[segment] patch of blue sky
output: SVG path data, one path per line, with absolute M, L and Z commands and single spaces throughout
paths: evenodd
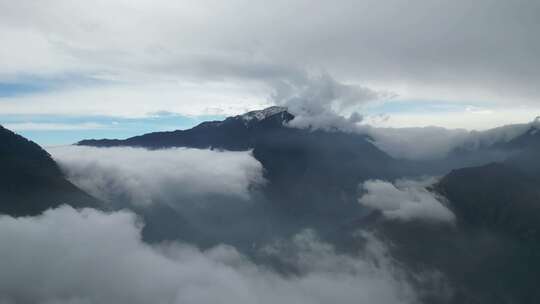
M 167 131 L 190 128 L 204 121 L 215 120 L 223 120 L 223 116 L 210 115 L 200 116 L 187 116 L 171 113 L 159 112 L 144 118 L 127 118 L 104 116 L 69 116 L 47 115 L 12 115 L 0 116 L 0 124 L 44 146 L 71 144 L 83 139 L 94 138 L 116 138 L 121 139 L 146 133 L 160 131 Z
M 23 82 L 0 82 L 0 97 L 11 97 L 21 95 L 37 93 L 49 90 L 47 86 L 41 83 Z
M 80 116 L 58 115 L 0 115 L 0 124 L 42 145 L 57 145 L 70 144 L 86 138 L 125 138 L 155 131 L 165 131 L 190 128 L 203 121 L 212 120 L 220 120 L 225 117 L 216 115 L 194 116 L 185 116 L 164 111 L 160 111 L 143 118 L 128 118 L 108 116 Z M 0 107 L 2 97 L 15 97 L 27 95 L 37 95 L 52 91 L 60 91 L 69 88 L 111 84 L 113 81 L 92 76 L 68 74 L 44 78 L 30 75 L 21 75 L 15 78 L 7 80 L 0 80 Z
M 0 80 L 0 98 L 34 94 L 46 92 L 76 86 L 86 86 L 100 84 L 104 84 L 110 82 L 94 77 L 71 74 L 64 75 L 59 75 L 47 78 L 28 75 L 22 75 L 12 79 L 4 80 Z

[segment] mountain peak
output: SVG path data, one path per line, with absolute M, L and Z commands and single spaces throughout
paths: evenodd
M 277 114 L 282 113 L 287 111 L 286 107 L 275 106 L 271 106 L 262 110 L 257 110 L 248 112 L 244 114 L 236 116 L 236 117 L 241 119 L 246 122 L 249 122 L 254 120 L 259 121 L 261 121 L 269 117 Z

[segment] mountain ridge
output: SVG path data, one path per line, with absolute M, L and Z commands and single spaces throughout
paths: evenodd
M 123 140 L 115 139 L 92 139 L 82 140 L 74 144 L 84 146 L 108 147 L 121 146 L 133 146 L 151 148 L 182 147 L 205 148 L 212 148 L 231 150 L 245 150 L 252 149 L 254 133 L 263 129 L 284 127 L 284 125 L 295 117 L 283 107 L 270 107 L 263 110 L 248 112 L 242 115 L 228 117 L 221 121 L 209 121 L 203 122 L 190 129 L 159 132 L 153 132 L 128 138 Z
M 100 202 L 84 192 L 67 180 L 56 163 L 51 157 L 49 153 L 33 142 L 5 128 L 0 125 L 0 172 L 0 213 L 7 214 L 14 216 L 35 215 L 40 213 L 47 209 L 56 207 L 62 204 L 68 204 L 76 208 L 89 207 L 101 208 Z

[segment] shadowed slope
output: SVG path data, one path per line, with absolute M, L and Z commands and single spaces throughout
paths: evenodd
M 99 207 L 98 201 L 81 190 L 65 179 L 59 168 L 47 152 L 36 144 L 0 126 L 0 213 L 16 216 L 38 214 L 47 209 L 63 204 L 68 204 L 74 207 Z

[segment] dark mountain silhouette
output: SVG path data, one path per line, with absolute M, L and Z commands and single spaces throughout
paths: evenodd
M 249 112 L 243 115 L 228 118 L 222 121 L 216 121 L 204 122 L 188 130 L 179 130 L 167 132 L 155 132 L 133 137 L 123 140 L 114 139 L 88 140 L 82 140 L 76 144 L 79 145 L 102 147 L 125 146 L 153 148 L 151 149 L 174 147 L 209 148 L 237 151 L 252 149 L 260 139 L 260 137 L 274 130 L 284 128 L 284 124 L 295 118 L 283 108 L 279 107 L 271 107 L 264 110 Z
M 59 168 L 46 151 L 36 144 L 0 126 L 0 213 L 17 216 L 38 214 L 47 209 L 64 204 L 68 204 L 75 207 L 85 207 L 90 206 L 95 207 L 99 205 L 98 201 L 81 190 L 65 179 Z
M 83 140 L 76 144 L 101 147 L 122 146 L 146 147 L 152 149 L 174 147 L 206 148 L 232 150 L 252 150 L 254 156 L 265 168 L 265 176 L 270 182 L 266 190 L 269 198 L 285 216 L 295 216 L 300 221 L 304 218 L 323 217 L 327 220 L 334 217 L 339 218 L 358 215 L 361 211 L 356 201 L 358 185 L 361 181 L 371 178 L 395 178 L 401 174 L 404 166 L 373 145 L 366 135 L 333 131 L 311 130 L 291 128 L 286 124 L 295 117 L 282 107 L 272 107 L 261 111 L 255 111 L 226 119 L 222 121 L 205 122 L 189 130 L 151 133 L 122 140 Z

